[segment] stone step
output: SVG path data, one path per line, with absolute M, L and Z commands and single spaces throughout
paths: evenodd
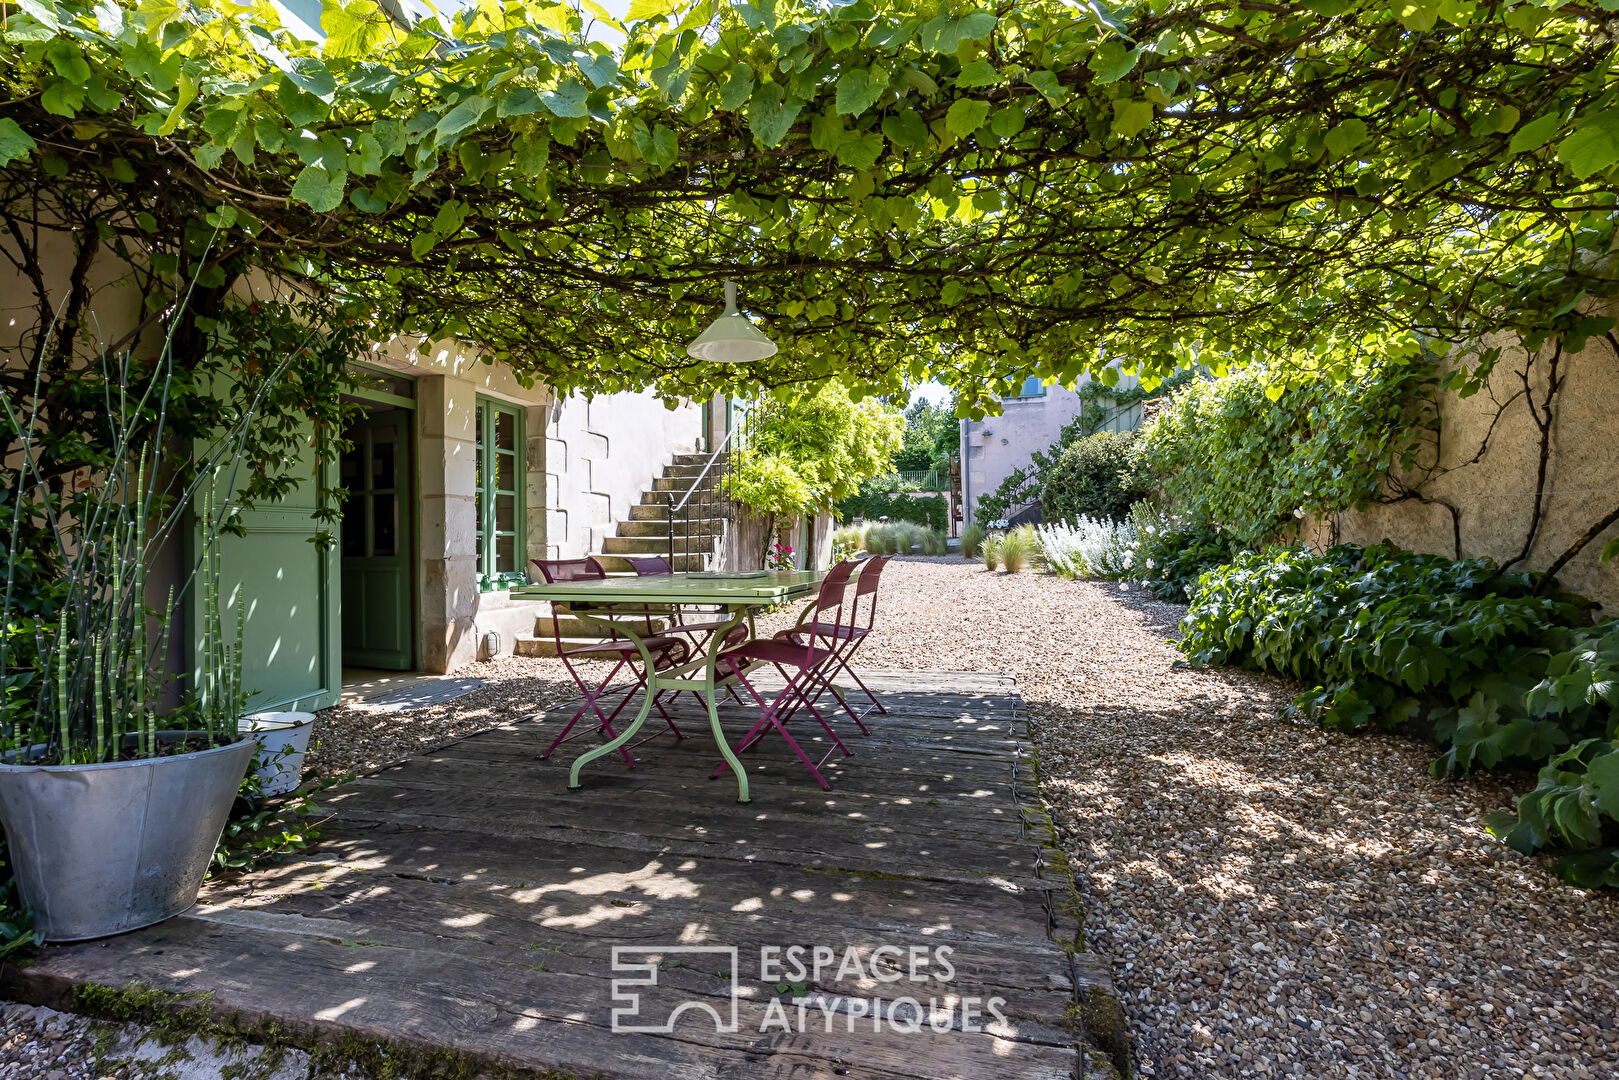
M 656 478 L 653 482 L 653 492 L 660 492 L 665 493 L 672 492 L 683 493 L 693 488 L 696 477 L 666 477 Z M 703 481 L 697 490 L 712 490 L 716 488 L 720 479 L 716 472 L 711 472 Z M 650 493 L 643 492 L 643 501 L 645 501 L 645 495 Z
M 560 634 L 564 639 L 599 640 L 605 637 L 599 628 L 576 617 L 559 613 L 558 619 Z M 552 621 L 550 616 L 540 616 L 535 619 L 534 636 L 549 639 L 553 637 Z M 654 633 L 660 632 L 669 626 L 667 619 L 652 618 L 652 628 Z M 645 626 L 645 620 L 636 617 L 633 621 L 637 631 Z M 621 621 L 632 621 L 626 617 Z
M 631 506 L 630 520 L 641 522 L 655 522 L 666 523 L 668 519 L 667 493 L 644 493 L 642 502 Z M 703 505 L 697 498 L 676 513 L 676 522 L 715 516 L 714 507 L 710 503 L 707 512 L 703 512 Z
M 663 517 L 639 520 L 632 514 L 632 519 L 619 522 L 618 533 L 622 536 L 649 537 L 662 537 L 666 542 L 670 532 L 670 522 Z M 677 540 L 686 537 L 709 536 L 717 535 L 718 522 L 711 519 L 693 519 L 682 516 L 675 521 L 673 532 Z
M 516 655 L 528 657 L 553 657 L 558 655 L 555 641 L 549 632 L 543 634 L 529 635 L 519 634 L 515 636 L 513 649 Z M 562 650 L 566 651 L 597 643 L 599 638 L 566 638 L 562 639 Z M 611 661 L 617 658 L 610 654 L 594 657 L 599 660 Z
M 677 554 L 672 561 L 672 569 L 678 572 L 706 570 L 704 558 L 700 555 Z M 599 554 L 594 556 L 607 573 L 627 572 L 632 570 L 625 555 Z
M 675 464 L 665 466 L 662 474 L 664 478 L 682 478 L 691 479 L 702 475 L 704 469 L 708 466 L 704 463 L 687 465 Z M 721 463 L 717 463 L 709 471 L 709 475 L 717 475 L 721 469 Z
M 690 454 L 677 454 L 673 456 L 672 463 L 679 466 L 696 466 L 700 467 L 708 461 L 711 455 L 707 453 L 694 453 Z
M 604 538 L 604 555 L 652 555 L 667 556 L 669 549 L 668 536 L 617 536 Z M 689 547 L 691 553 L 713 549 L 713 536 L 692 536 L 683 538 L 677 536 L 675 548 L 677 554 L 686 553 Z M 598 561 L 603 556 L 597 555 Z

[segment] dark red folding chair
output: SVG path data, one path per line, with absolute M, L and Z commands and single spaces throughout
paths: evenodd
M 848 632 L 850 640 L 847 648 L 839 651 L 826 668 L 825 677 L 827 684 L 848 710 L 848 704 L 842 693 L 831 681 L 839 672 L 846 673 L 868 698 L 871 704 L 854 716 L 863 733 L 869 733 L 862 720 L 874 710 L 886 715 L 888 711 L 883 703 L 864 683 L 853 669 L 852 660 L 859 648 L 875 628 L 876 606 L 882 572 L 890 560 L 888 556 L 879 556 L 863 561 L 856 581 L 856 590 Z M 858 611 L 862 598 L 866 598 L 865 626 L 859 626 Z
M 815 706 L 810 696 L 818 684 L 818 675 L 834 653 L 817 634 L 806 634 L 803 641 L 755 639 L 721 653 L 723 660 L 763 710 L 761 716 L 736 747 L 740 754 L 773 729 L 778 732 L 824 790 L 831 787 L 819 769 L 835 752 L 852 753 Z M 853 563 L 841 563 L 828 572 L 817 595 L 801 617 L 819 625 L 836 626 L 844 623 L 845 596 Z M 800 708 L 806 708 L 819 723 L 832 743 L 820 760 L 813 762 L 784 724 Z M 773 665 L 787 684 L 768 705 L 747 678 L 748 668 L 760 662 Z M 717 777 L 729 767 L 723 762 L 713 775 Z
M 554 602 L 551 617 L 556 654 L 585 697 L 583 704 L 540 757 L 547 758 L 564 742 L 569 740 L 569 732 L 587 711 L 593 711 L 600 720 L 598 733 L 608 739 L 614 738 L 613 721 L 632 698 L 635 690 L 646 685 L 647 673 L 642 668 L 640 651 L 632 639 L 619 637 L 618 630 L 609 629 L 610 640 L 584 646 L 564 647 L 561 632 L 561 617 Z M 548 584 L 566 583 L 605 579 L 606 573 L 595 558 L 565 560 L 532 560 Z M 678 638 L 651 634 L 651 620 L 647 615 L 647 632 L 642 641 L 658 670 L 683 663 L 689 655 L 688 643 Z M 616 661 L 605 677 L 592 687 L 575 666 L 575 661 L 610 660 Z M 655 696 L 653 703 L 665 720 L 669 731 L 678 739 L 685 737 Z M 659 732 L 619 751 L 630 768 L 636 764 L 629 750 L 663 734 Z M 634 682 L 610 688 L 612 679 L 626 667 L 635 678 Z M 600 702 L 613 694 L 622 694 L 622 699 L 611 713 L 603 713 Z
M 885 557 L 874 557 L 858 563 L 842 564 L 860 569 L 855 579 L 855 594 L 849 605 L 849 619 L 833 624 L 808 619 L 809 609 L 802 613 L 794 626 L 775 635 L 775 639 L 800 644 L 810 634 L 831 654 L 816 676 L 813 691 L 808 698 L 812 704 L 829 691 L 863 734 L 870 733 L 864 722 L 864 717 L 874 710 L 887 711 L 849 666 L 849 660 L 874 627 L 876 597 L 882 571 L 889 560 Z M 873 704 L 857 712 L 832 680 L 839 671 L 846 672 L 871 699 Z M 865 626 L 860 625 L 859 614 L 862 598 L 867 598 Z

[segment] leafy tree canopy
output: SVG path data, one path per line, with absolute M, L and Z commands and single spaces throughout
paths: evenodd
M 1149 382 L 1196 358 L 1218 370 L 1263 348 L 1276 370 L 1348 371 L 1367 354 L 1417 356 L 1419 334 L 1436 350 L 1498 327 L 1577 344 L 1612 324 L 1582 301 L 1612 297 L 1619 110 L 1611 0 L 1248 0 L 974 4 L 935 0 L 637 0 L 621 25 L 592 1 L 484 0 L 464 12 L 400 28 L 371 0 L 324 0 L 322 44 L 299 40 L 266 4 L 21 0 L 5 8 L 0 204 L 12 233 L 39 225 L 103 241 L 178 286 L 199 273 L 210 288 L 254 267 L 316 281 L 372 302 L 384 329 L 467 337 L 536 379 L 594 392 L 652 385 L 669 396 L 751 391 L 838 376 L 858 395 L 894 393 L 931 375 L 953 387 L 962 413 L 982 414 L 1028 374 L 1066 381 L 1126 354 Z M 727 275 L 782 348 L 771 360 L 733 367 L 691 362 L 681 347 L 714 314 Z

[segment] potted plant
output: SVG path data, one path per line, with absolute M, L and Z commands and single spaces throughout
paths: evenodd
M 142 396 L 126 395 L 132 361 L 102 361 L 108 418 L 106 454 L 65 484 L 44 459 L 51 444 L 36 413 L 0 392 L 15 451 L 9 489 L 8 572 L 0 628 L 0 753 L 0 809 L 21 900 L 34 911 L 36 927 L 47 941 L 83 940 L 137 928 L 175 915 L 193 903 L 257 744 L 238 730 L 246 697 L 242 684 L 243 603 L 235 604 L 234 628 L 227 628 L 220 588 L 220 534 L 232 517 L 231 499 L 244 436 L 262 399 L 262 392 L 167 494 L 151 478 L 176 469 L 160 455 L 172 360 L 167 347 Z M 187 628 L 202 662 L 182 694 L 172 694 L 163 667 L 177 603 L 194 588 L 201 619 Z M 189 570 L 156 609 L 149 605 L 148 576 L 161 550 L 195 524 L 199 540 Z M 52 575 L 37 574 L 38 549 L 51 546 Z M 37 614 L 44 604 L 57 612 L 53 620 Z

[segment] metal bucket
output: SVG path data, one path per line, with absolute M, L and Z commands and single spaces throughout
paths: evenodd
M 303 765 L 315 716 L 312 712 L 283 711 L 254 714 L 246 719 L 243 728 L 257 740 L 261 748 L 257 770 L 261 785 L 261 794 L 267 796 L 284 794 L 296 789 L 301 779 Z
M 22 901 L 34 909 L 36 926 L 48 941 L 65 942 L 95 938 L 143 927 L 171 917 L 193 904 L 257 743 L 247 736 L 232 744 L 202 751 L 136 761 L 66 766 L 0 764 L 0 810 Z M 166 741 L 184 737 L 188 732 L 159 733 Z

